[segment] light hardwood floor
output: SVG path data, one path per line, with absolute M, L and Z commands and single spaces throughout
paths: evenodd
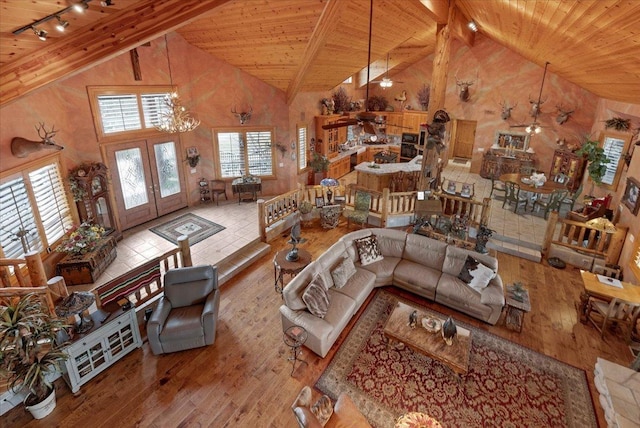
M 80 393 L 75 397 L 61 380 L 56 381 L 58 404 L 52 415 L 41 421 L 35 421 L 20 405 L 3 416 L 0 425 L 8 427 L 99 427 L 160 426 L 263 427 L 294 427 L 295 423 L 289 406 L 303 385 L 313 385 L 329 362 L 337 346 L 323 360 L 304 348 L 302 358 L 308 362 L 296 368 L 294 376 L 290 376 L 289 348 L 283 344 L 279 310 L 281 298 L 274 290 L 273 257 L 278 250 L 289 247 L 284 236 L 272 243 L 271 254 L 265 256 L 222 287 L 217 338 L 213 346 L 160 356 L 153 356 L 147 343 L 81 388 Z M 533 311 L 526 316 L 523 331 L 519 333 L 508 330 L 502 325 L 491 326 L 436 304 L 424 301 L 426 305 L 482 329 L 585 370 L 591 386 L 592 396 L 600 424 L 606 426 L 593 383 L 593 369 L 597 356 L 628 366 L 633 358 L 622 340 L 609 335 L 603 341 L 595 329 L 578 321 L 574 306 L 582 287 L 579 272 L 574 269 L 559 270 L 512 256 L 498 253 L 500 273 L 506 284 L 520 279 L 530 291 Z M 300 246 L 310 251 L 315 258 L 346 232 L 346 223 L 343 218 L 339 227 L 328 231 L 321 229 L 318 221 L 303 229 L 303 236 L 309 240 Z

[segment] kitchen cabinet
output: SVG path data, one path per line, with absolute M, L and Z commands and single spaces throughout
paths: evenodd
M 402 112 L 385 112 L 386 128 L 386 135 L 400 135 L 404 132 L 403 125 L 403 116 L 404 116 Z
M 344 143 L 347 139 L 347 126 L 329 129 L 322 129 L 324 125 L 334 124 L 338 123 L 340 119 L 345 117 L 338 115 L 327 115 L 323 116 L 315 116 L 316 134 L 316 146 L 314 150 L 330 159 L 336 157 L 339 152 L 339 144 Z
M 369 162 L 373 162 L 374 160 L 374 156 L 379 153 L 388 149 L 388 146 L 384 145 L 384 146 L 367 147 L 367 156 L 366 161 Z
M 341 158 L 330 163 L 327 176 L 333 178 L 337 179 L 349 173 L 350 171 L 350 156 L 345 156 Z
M 584 157 L 569 151 L 559 149 L 554 151 L 551 167 L 549 179 L 553 179 L 557 174 L 564 174 L 567 178 L 566 186 L 571 192 L 575 192 L 582 182 L 585 170 L 586 164 Z
M 404 111 L 403 113 L 402 132 L 413 133 L 420 133 L 420 124 L 426 124 L 428 120 L 428 112 L 424 112 Z
M 388 148 L 389 152 L 397 155 L 396 159 L 396 163 L 400 161 L 400 146 L 392 145 L 391 144 Z
M 63 376 L 73 393 L 77 392 L 80 387 L 135 349 L 142 346 L 142 342 L 134 308 L 131 309 L 110 315 L 104 323 L 96 318 L 100 315 L 99 311 L 91 315 L 94 319 L 94 328 L 87 333 L 73 338 L 71 344 L 63 349 L 68 355 L 68 359 L 64 361 Z M 60 342 L 66 341 L 64 337 L 59 337 Z

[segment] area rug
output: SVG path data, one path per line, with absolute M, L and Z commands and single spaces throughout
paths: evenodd
M 171 220 L 158 226 L 150 228 L 149 230 L 175 244 L 178 243 L 177 238 L 183 235 L 188 236 L 190 245 L 193 245 L 225 229 L 225 227 L 205 219 L 194 214 L 188 213 Z
M 460 164 L 466 164 L 468 160 L 469 159 L 464 158 L 454 157 L 453 162 L 453 163 Z
M 406 300 L 383 289 L 378 291 L 352 329 L 315 386 L 334 400 L 343 392 L 348 393 L 362 412 L 376 428 L 393 427 L 395 419 L 407 412 L 423 412 L 433 417 L 446 427 L 598 427 L 585 372 L 569 365 L 463 323 L 458 324 L 473 331 L 469 370 L 459 381 L 446 366 L 412 350 L 402 344 L 393 345 L 388 348 L 383 338 L 383 326 L 396 302 Z

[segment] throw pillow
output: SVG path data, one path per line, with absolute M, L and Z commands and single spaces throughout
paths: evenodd
M 352 276 L 356 273 L 356 269 L 354 264 L 352 260 L 347 257 L 331 272 L 331 276 L 333 280 L 334 286 L 337 288 L 342 288 Z
M 491 279 L 495 278 L 496 273 L 490 268 L 470 256 L 467 256 L 463 267 L 458 276 L 458 278 L 467 284 L 476 291 L 480 292 L 487 287 Z
M 324 395 L 318 399 L 318 400 L 311 408 L 311 412 L 315 415 L 320 424 L 324 427 L 331 417 L 333 413 L 333 405 L 331 399 L 326 395 Z
M 329 309 L 329 296 L 327 290 L 323 284 L 322 279 L 318 276 L 316 276 L 307 287 L 304 292 L 302 298 L 310 312 L 315 316 L 323 319 Z
M 371 235 L 364 238 L 354 240 L 357 248 L 360 261 L 363 266 L 370 264 L 383 259 L 383 257 L 379 249 L 377 239 L 375 235 Z

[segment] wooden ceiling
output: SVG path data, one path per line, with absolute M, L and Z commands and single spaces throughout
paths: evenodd
M 54 29 L 55 19 L 41 25 L 50 38 L 41 42 L 30 29 L 16 36 L 13 31 L 67 7 L 69 3 L 58 0 L 1 0 L 0 9 L 0 104 L 4 104 L 48 83 L 84 70 L 171 31 L 176 31 L 190 43 L 286 92 L 289 100 L 299 92 L 330 90 L 351 75 L 365 76 L 369 27 L 369 0 L 114 0 L 112 6 L 102 6 L 99 0 L 89 1 L 85 14 L 65 13 L 62 18 L 71 22 L 64 34 Z M 465 17 L 475 20 L 481 33 L 542 67 L 547 60 L 552 64 L 550 71 L 604 98 L 638 104 L 640 100 L 640 0 L 457 0 L 455 4 Z M 391 77 L 434 52 L 436 24 L 446 22 L 448 0 L 374 0 L 370 80 L 380 77 L 385 72 L 387 52 Z M 459 21 L 455 34 L 465 36 Z

